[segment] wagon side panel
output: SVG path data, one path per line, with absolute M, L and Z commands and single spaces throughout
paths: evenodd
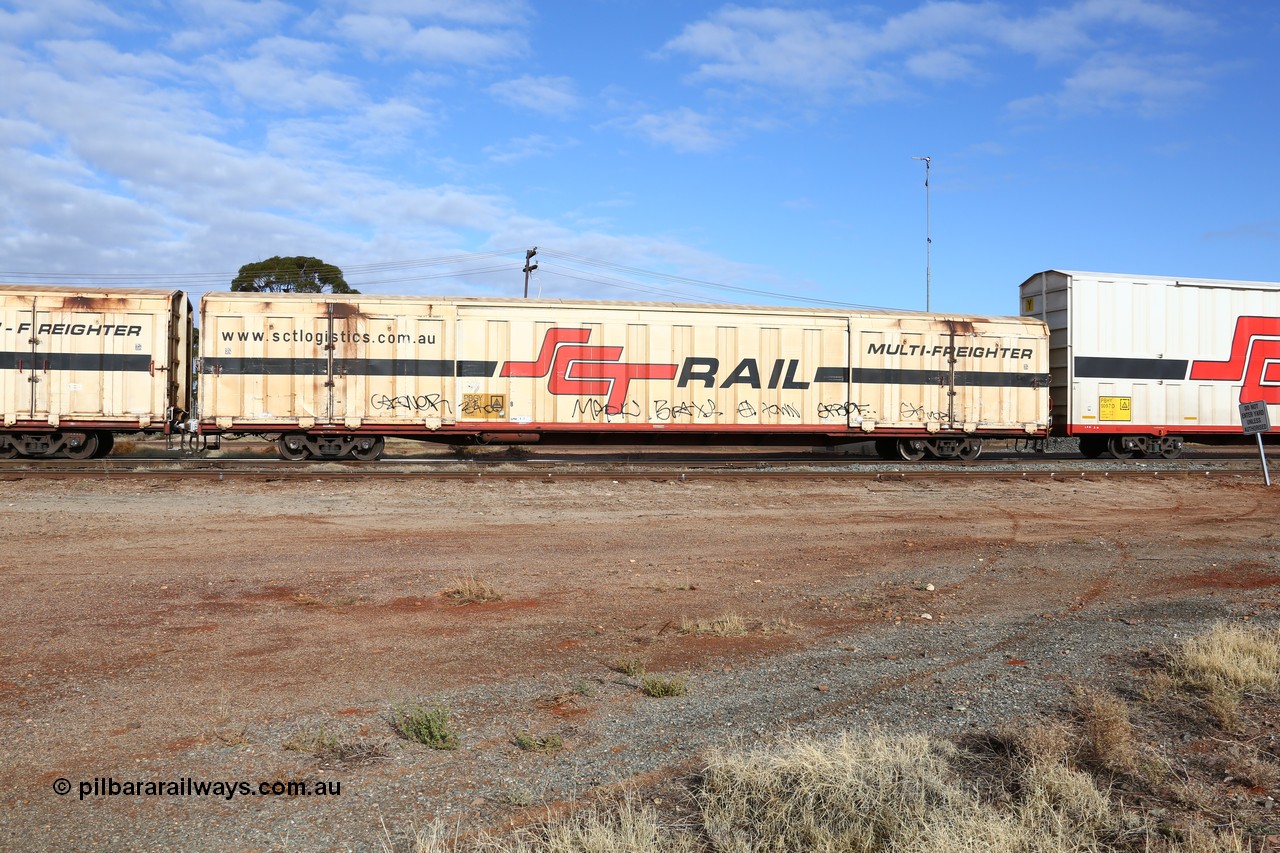
M 1272 407 L 1273 423 L 1280 412 L 1280 373 L 1273 368 L 1280 353 L 1280 284 L 1260 282 L 1201 280 L 1051 271 L 1034 276 L 1022 285 L 1023 313 L 1042 315 L 1065 300 L 1066 308 L 1051 324 L 1055 402 L 1061 387 L 1067 404 L 1064 420 L 1066 434 L 1081 436 L 1143 435 L 1236 436 L 1240 434 L 1239 403 L 1262 400 Z
M 166 424 L 179 391 L 171 376 L 176 366 L 171 341 L 174 317 L 186 303 L 183 294 L 163 291 L 9 287 L 0 289 L 4 329 L 3 389 L 5 425 L 31 429 L 72 427 L 123 430 L 160 428 Z

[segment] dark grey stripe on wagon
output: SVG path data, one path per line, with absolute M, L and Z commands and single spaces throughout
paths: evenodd
M 897 385 L 932 385 L 945 386 L 949 384 L 950 372 L 938 370 L 916 370 L 885 368 L 848 368 L 827 367 L 816 370 L 815 383 L 839 383 Z M 958 387 L 1023 387 L 1032 388 L 1047 387 L 1050 375 L 1018 372 L 972 371 L 956 371 L 954 384 Z
M 0 364 L 5 369 L 17 369 L 20 361 L 23 370 L 50 371 L 138 372 L 150 372 L 152 362 L 150 354 L 63 353 L 43 353 L 33 356 L 30 351 L 22 352 L 0 352 Z
M 497 362 L 426 359 L 333 359 L 334 375 L 379 376 L 490 377 L 496 370 Z M 216 357 L 203 359 L 202 370 L 203 374 L 318 376 L 328 376 L 329 364 L 327 358 L 241 358 Z
M 1187 377 L 1188 360 L 1174 359 L 1124 358 L 1093 357 L 1079 356 L 1075 358 L 1075 376 L 1081 378 L 1157 379 L 1170 380 L 1181 380 Z

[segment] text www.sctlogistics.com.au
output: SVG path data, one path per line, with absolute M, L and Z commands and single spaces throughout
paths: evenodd
M 295 797 L 318 796 L 338 796 L 342 795 L 341 782 L 337 780 L 276 780 L 257 782 L 234 780 L 206 780 L 187 777 L 174 780 L 117 779 L 113 777 L 96 777 L 91 780 L 81 780 L 73 784 L 69 779 L 59 778 L 54 781 L 52 790 L 61 797 L 76 791 L 80 800 L 93 797 L 129 796 L 134 797 L 215 797 L 230 800 L 238 796 L 282 796 Z

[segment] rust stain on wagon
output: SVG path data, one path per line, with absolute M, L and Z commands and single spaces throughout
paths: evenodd
M 92 311 L 103 311 L 119 308 L 121 301 L 120 297 L 106 296 L 101 297 L 77 295 L 66 297 L 63 302 L 64 309 Z
M 971 335 L 977 335 L 977 330 L 975 324 L 972 320 L 960 320 L 950 319 L 945 321 L 947 326 L 954 334 Z
M 347 319 L 363 317 L 365 316 L 358 306 L 354 304 L 341 302 L 329 302 L 327 305 L 327 314 L 335 319 Z

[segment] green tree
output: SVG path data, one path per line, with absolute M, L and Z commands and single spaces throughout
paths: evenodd
M 299 256 L 285 257 L 276 256 L 262 261 L 243 265 L 231 285 L 231 291 L 263 292 L 336 293 L 359 293 L 347 284 L 340 268 L 312 257 Z

